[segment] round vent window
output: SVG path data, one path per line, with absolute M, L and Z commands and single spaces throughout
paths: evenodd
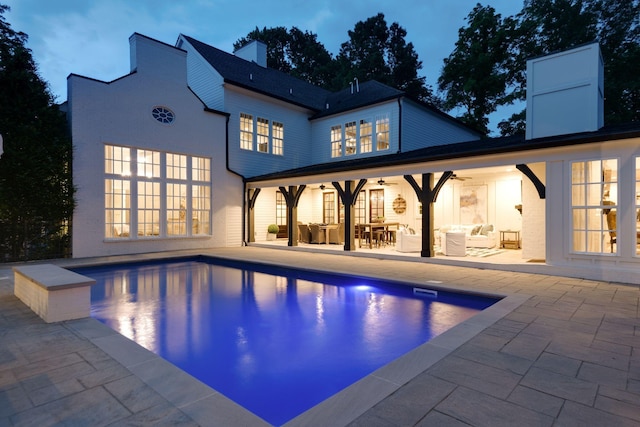
M 171 124 L 175 118 L 175 114 L 169 109 L 165 107 L 159 106 L 153 107 L 152 113 L 153 117 L 159 122 L 165 124 Z

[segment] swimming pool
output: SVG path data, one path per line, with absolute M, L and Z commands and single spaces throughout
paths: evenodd
M 194 260 L 75 269 L 80 273 L 98 280 L 92 291 L 92 316 L 186 371 L 272 424 L 282 424 L 356 381 L 497 301 L 492 298 L 439 292 L 437 296 L 409 286 L 399 286 L 368 279 L 322 274 L 265 266 L 201 258 Z

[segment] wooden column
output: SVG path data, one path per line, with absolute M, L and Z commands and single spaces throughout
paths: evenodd
M 254 209 L 256 200 L 261 190 L 259 187 L 255 189 L 249 189 L 247 193 L 248 199 L 247 205 L 248 207 L 248 225 L 247 223 L 248 242 L 255 242 L 255 213 Z
M 412 186 L 420 203 L 422 203 L 422 242 L 421 257 L 431 257 L 435 256 L 434 245 L 434 221 L 433 206 L 437 198 L 438 193 L 446 181 L 453 175 L 453 171 L 445 171 L 434 188 L 433 184 L 434 182 L 434 177 L 432 173 L 426 173 L 422 174 L 422 186 L 419 186 L 415 180 L 411 175 L 404 175 L 405 180 Z
M 284 186 L 278 187 L 285 199 L 287 207 L 287 214 L 288 240 L 288 246 L 298 246 L 297 208 L 300 197 L 307 185 L 302 185 L 298 187 L 294 186 L 289 186 L 288 191 Z
M 355 205 L 358 196 L 361 190 L 367 182 L 366 179 L 360 179 L 354 189 L 354 181 L 345 181 L 345 187 L 343 190 L 339 182 L 332 182 L 332 184 L 337 191 L 345 209 L 345 233 L 344 240 L 345 238 L 344 251 L 352 251 L 356 249 L 355 242 Z

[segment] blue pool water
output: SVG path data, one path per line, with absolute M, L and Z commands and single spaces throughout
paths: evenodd
M 437 298 L 414 291 L 413 287 L 394 285 L 370 279 L 325 274 L 204 258 L 183 261 L 84 268 L 74 271 L 97 280 L 91 291 L 92 316 L 192 375 L 272 424 L 281 425 L 396 358 L 422 344 L 494 303 L 496 299 L 468 295 L 439 292 Z

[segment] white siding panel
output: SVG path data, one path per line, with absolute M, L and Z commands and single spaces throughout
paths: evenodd
M 225 111 L 230 112 L 229 129 L 229 150 L 230 166 L 232 170 L 246 177 L 250 177 L 298 167 L 311 165 L 310 144 L 310 126 L 307 112 L 293 106 L 289 107 L 284 103 L 275 101 L 271 102 L 265 97 L 254 97 L 235 91 L 227 90 L 225 96 L 226 100 Z M 254 138 L 254 150 L 240 150 L 239 120 L 241 112 L 252 115 L 255 124 L 256 117 L 261 117 L 269 120 L 271 125 L 274 120 L 284 124 L 284 134 L 283 155 L 276 155 L 256 151 Z
M 424 148 L 479 139 L 477 135 L 461 125 L 456 124 L 411 102 L 404 102 L 402 108 L 402 151 L 404 152 Z
M 186 65 L 184 54 L 176 55 L 176 49 L 158 42 L 157 46 L 143 38 L 144 43 L 136 43 L 135 49 L 138 60 L 138 71 L 109 84 L 73 75 L 68 78 L 68 104 L 74 148 L 73 177 L 77 188 L 77 207 L 74 213 L 72 243 L 73 257 L 99 256 L 213 247 L 240 244 L 240 238 L 235 230 L 241 229 L 241 215 L 228 214 L 228 209 L 237 212 L 242 203 L 242 180 L 226 170 L 224 153 L 226 129 L 226 116 L 205 112 L 203 105 L 185 85 L 185 73 L 177 72 L 181 61 L 183 70 Z M 159 239 L 155 238 L 114 241 L 105 240 L 104 143 L 208 157 L 212 158 L 212 180 L 213 225 L 211 237 Z M 175 122 L 170 125 L 161 124 L 152 117 L 151 110 L 155 105 L 164 105 L 175 112 Z M 166 65 L 168 69 L 140 66 L 151 61 Z M 153 56 L 144 51 L 145 47 L 153 49 Z
M 210 108 L 222 111 L 224 108 L 224 100 L 223 79 L 221 75 L 206 61 L 202 57 L 190 44 L 185 41 L 182 48 L 187 50 L 187 82 L 189 86 L 206 105 Z

